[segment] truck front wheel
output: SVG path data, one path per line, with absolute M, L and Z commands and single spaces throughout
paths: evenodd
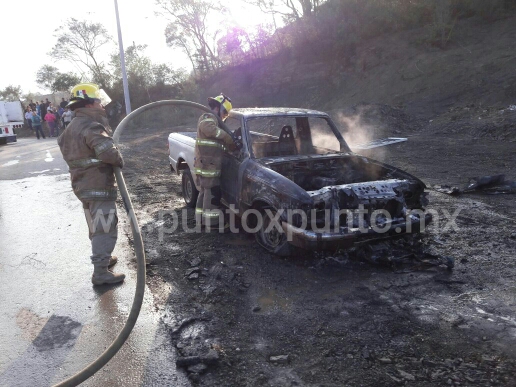
M 196 204 L 199 193 L 195 185 L 193 178 L 189 169 L 187 169 L 182 172 L 182 189 L 183 197 L 187 206 L 187 207 L 194 208 Z
M 270 230 L 268 229 L 272 219 L 263 211 L 261 213 L 262 219 L 261 226 L 255 235 L 255 238 L 259 245 L 269 252 L 275 255 L 284 257 L 289 256 L 293 253 L 292 247 L 287 240 L 286 234 L 279 230 L 273 226 Z M 275 215 L 275 211 L 273 211 L 273 215 Z

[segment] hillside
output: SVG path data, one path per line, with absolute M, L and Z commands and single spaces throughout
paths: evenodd
M 214 77 L 200 88 L 208 95 L 214 95 L 222 91 L 231 97 L 237 106 L 291 106 L 313 108 L 328 111 L 334 115 L 355 116 L 369 105 L 377 106 L 369 114 L 378 118 L 377 125 L 385 126 L 384 118 L 391 122 L 392 129 L 399 127 L 398 131 L 419 128 L 430 121 L 437 122 L 441 116 L 447 121 L 458 115 L 464 120 L 464 110 L 472 116 L 482 115 L 487 119 L 491 118 L 496 122 L 503 121 L 503 125 L 492 124 L 493 136 L 505 138 L 511 134 L 507 127 L 509 121 L 514 139 L 514 116 L 501 120 L 496 117 L 500 110 L 516 103 L 516 40 L 516 17 L 490 22 L 477 18 L 461 19 L 454 27 L 452 38 L 445 50 L 427 43 L 430 27 L 408 30 L 371 39 L 357 46 L 353 56 L 342 55 L 333 61 L 312 56 L 299 60 L 286 53 L 270 59 L 258 61 L 226 70 Z M 435 125 L 429 125 L 429 130 L 439 130 Z

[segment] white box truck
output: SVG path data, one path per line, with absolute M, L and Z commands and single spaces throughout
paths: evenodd
M 15 129 L 23 127 L 24 123 L 24 114 L 22 106 L 20 101 L 7 102 L 5 101 L 0 101 L 0 146 L 8 143 L 17 141 L 16 136 Z

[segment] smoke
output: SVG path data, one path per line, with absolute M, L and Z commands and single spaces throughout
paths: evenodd
M 334 119 L 344 138 L 351 150 L 355 151 L 354 147 L 358 145 L 362 144 L 381 138 L 383 133 L 383 129 L 381 125 L 369 123 L 364 117 L 364 108 L 361 106 L 356 114 L 347 115 L 340 111 L 334 114 Z M 385 152 L 385 148 L 375 148 L 371 150 L 356 150 L 357 153 L 379 159 L 383 159 Z
M 361 113 L 349 116 L 345 115 L 340 111 L 335 118 L 337 124 L 339 128 L 342 128 L 342 132 L 343 136 L 350 147 L 353 148 L 354 145 L 358 145 L 373 140 L 375 137 L 376 129 L 374 126 L 367 124 L 363 122 Z
M 309 118 L 309 122 L 312 141 L 313 146 L 317 148 L 325 149 L 336 152 L 340 151 L 340 144 L 338 140 L 326 121 L 319 118 Z

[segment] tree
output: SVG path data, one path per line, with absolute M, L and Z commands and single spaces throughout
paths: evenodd
M 56 78 L 58 74 L 58 68 L 50 65 L 44 65 L 36 72 L 36 81 L 43 89 L 47 89 L 52 90 L 52 85 Z
M 271 25 L 263 24 L 257 26 L 255 31 L 251 39 L 252 45 L 254 49 L 256 57 L 264 56 L 268 53 L 273 52 L 271 45 L 270 39 L 273 34 L 273 30 Z
M 288 21 L 309 17 L 317 12 L 319 7 L 325 0 L 246 0 L 247 3 L 259 7 L 262 12 L 274 15 L 279 15 Z
M 39 100 L 37 99 L 41 96 L 40 95 L 39 93 L 35 93 L 29 92 L 27 93 L 22 95 L 22 100 L 26 101 L 35 100 Z
M 192 68 L 195 76 L 197 75 L 196 66 L 195 64 L 193 50 L 191 46 L 185 36 L 180 33 L 177 25 L 173 23 L 169 23 L 166 28 L 165 31 L 166 42 L 169 47 L 174 48 L 178 48 L 184 51 L 187 55 L 192 65 Z
M 138 83 L 139 84 L 144 87 L 148 87 L 153 83 L 152 68 L 152 64 L 149 58 L 143 54 L 148 45 L 136 45 L 133 41 L 133 45 L 127 47 L 125 51 L 125 66 L 129 84 L 132 86 Z M 111 62 L 110 62 L 113 74 L 115 79 L 121 79 L 122 76 L 119 55 L 120 54 L 116 53 L 111 56 Z
M 47 89 L 54 93 L 58 91 L 67 91 L 77 84 L 81 82 L 81 78 L 73 73 L 62 73 L 58 71 L 58 68 L 50 65 L 44 65 L 38 70 L 37 75 L 36 82 L 43 87 L 41 88 Z
M 190 59 L 192 63 L 197 63 L 197 67 L 204 71 L 208 72 L 216 68 L 218 64 L 218 60 L 216 54 L 210 45 L 215 39 L 218 31 L 208 31 L 208 22 L 209 15 L 215 12 L 225 12 L 225 9 L 217 2 L 213 2 L 205 0 L 156 0 L 157 5 L 161 7 L 164 16 L 166 16 L 170 22 L 165 32 L 168 45 L 172 47 L 178 47 L 184 50 Z
M 57 60 L 66 60 L 75 64 L 84 69 L 84 66 L 91 74 L 92 80 L 104 87 L 108 87 L 111 81 L 111 76 L 103 63 L 99 58 L 99 49 L 103 46 L 110 43 L 115 43 L 107 31 L 100 23 L 94 23 L 86 21 L 82 21 L 72 18 L 65 23 L 65 25 L 55 30 L 55 35 L 57 42 L 50 53 L 51 57 Z
M 172 85 L 176 86 L 182 89 L 183 85 L 187 80 L 188 76 L 186 70 L 182 69 L 174 70 L 169 66 L 165 64 L 161 64 L 157 65 L 154 65 L 152 69 L 155 84 L 159 84 Z
M 10 85 L 5 88 L 6 89 L 0 90 L 0 99 L 8 101 L 16 101 L 20 100 L 21 96 L 21 86 L 18 86 Z
M 126 69 L 132 105 L 138 107 L 156 99 L 152 94 L 153 89 L 167 86 L 174 86 L 174 89 L 181 89 L 181 83 L 186 81 L 186 73 L 182 70 L 174 70 L 164 64 L 153 64 L 149 57 L 145 56 L 146 45 L 137 45 L 134 43 L 125 50 Z M 123 99 L 123 93 L 121 83 L 121 68 L 118 54 L 112 54 L 110 63 L 114 77 L 117 80 L 112 91 L 114 97 Z
M 230 28 L 224 36 L 218 40 L 218 52 L 221 57 L 228 57 L 229 64 L 233 65 L 237 64 L 239 59 L 243 58 L 244 51 L 243 42 L 249 40 L 246 31 L 241 28 L 237 27 L 232 27 L 234 28 Z
M 52 92 L 65 91 L 69 91 L 72 87 L 81 82 L 81 78 L 75 74 L 71 73 L 72 74 L 64 73 L 58 73 L 54 81 L 51 86 Z

